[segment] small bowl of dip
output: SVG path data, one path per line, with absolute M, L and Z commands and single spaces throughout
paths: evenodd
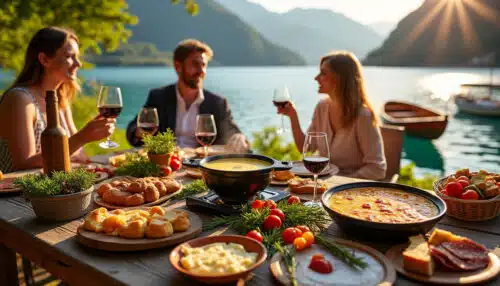
M 207 284 L 218 284 L 235 282 L 240 279 L 244 279 L 267 259 L 267 251 L 263 244 L 253 239 L 244 236 L 236 235 L 222 235 L 194 239 L 181 244 L 172 250 L 169 257 L 170 262 L 175 269 L 189 277 Z

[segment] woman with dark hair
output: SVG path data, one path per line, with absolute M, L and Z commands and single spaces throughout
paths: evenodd
M 319 85 L 319 93 L 327 94 L 328 96 L 320 100 L 315 109 L 311 124 L 307 132 L 326 132 L 328 139 L 330 154 L 330 162 L 338 166 L 341 175 L 369 179 L 384 179 L 386 170 L 386 165 L 382 139 L 377 118 L 366 95 L 361 69 L 361 65 L 356 57 L 351 52 L 333 52 L 321 58 L 320 71 L 315 78 Z M 297 148 L 301 150 L 306 136 L 301 129 L 295 105 L 291 102 L 282 108 L 278 108 L 278 113 L 290 116 L 293 135 Z
M 0 170 L 4 172 L 41 167 L 42 163 L 40 136 L 46 125 L 45 100 L 45 94 L 47 90 L 56 90 L 59 98 L 60 122 L 68 134 L 70 151 L 73 161 L 86 161 L 86 157 L 81 148 L 86 143 L 103 139 L 113 133 L 115 120 L 98 116 L 92 120 L 81 130 L 77 132 L 72 116 L 70 104 L 72 98 L 79 89 L 77 81 L 77 71 L 80 67 L 78 39 L 72 32 L 56 27 L 49 27 L 38 30 L 29 43 L 25 57 L 24 67 L 12 85 L 2 96 L 0 100 L 0 151 Z

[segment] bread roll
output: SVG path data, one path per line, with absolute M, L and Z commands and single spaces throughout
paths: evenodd
M 118 230 L 118 234 L 120 237 L 129 238 L 143 238 L 145 234 L 145 230 L 147 226 L 147 223 L 143 220 L 135 220 L 130 222 L 125 226 L 123 227 Z
M 146 232 L 146 237 L 151 238 L 158 238 L 167 237 L 173 234 L 174 230 L 171 223 L 165 220 L 153 219 L 152 219 L 148 225 Z
M 146 203 L 151 202 L 153 202 L 159 199 L 160 195 L 158 190 L 157 189 L 153 184 L 149 183 L 148 183 L 146 188 L 144 191 L 144 200 Z
M 114 188 L 111 184 L 108 183 L 100 185 L 98 189 L 97 190 L 97 194 L 100 196 L 102 196 L 104 192 L 105 192 L 113 188 Z
M 288 185 L 291 191 L 291 192 L 299 194 L 312 194 L 314 191 L 314 181 L 311 179 L 295 178 L 291 180 L 290 180 Z M 319 180 L 318 179 L 318 184 L 316 190 L 317 193 L 322 193 L 326 191 L 327 190 L 327 186 L 323 181 Z

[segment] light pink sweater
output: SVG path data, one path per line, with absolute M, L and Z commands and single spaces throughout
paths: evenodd
M 383 147 L 383 143 L 380 130 L 377 125 L 373 125 L 372 120 L 373 116 L 367 108 L 363 107 L 360 113 L 351 126 L 341 129 L 334 135 L 328 114 L 329 112 L 330 98 L 324 98 L 316 106 L 308 132 L 326 132 L 329 142 L 330 162 L 338 166 L 340 170 L 339 175 L 375 180 L 384 179 L 387 167 Z

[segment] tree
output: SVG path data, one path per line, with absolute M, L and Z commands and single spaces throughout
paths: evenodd
M 26 48 L 30 39 L 36 31 L 43 27 L 50 26 L 60 26 L 73 30 L 79 38 L 80 52 L 82 56 L 89 51 L 93 54 L 101 54 L 103 50 L 110 52 L 116 50 L 121 43 L 126 43 L 132 33 L 126 25 L 136 25 L 138 18 L 128 12 L 128 6 L 125 0 L 1 0 L 0 5 L 0 65 L 5 69 L 19 72 L 22 67 Z M 198 4 L 193 0 L 183 0 L 188 13 L 195 16 L 198 12 Z M 177 4 L 180 0 L 171 0 L 172 4 Z

